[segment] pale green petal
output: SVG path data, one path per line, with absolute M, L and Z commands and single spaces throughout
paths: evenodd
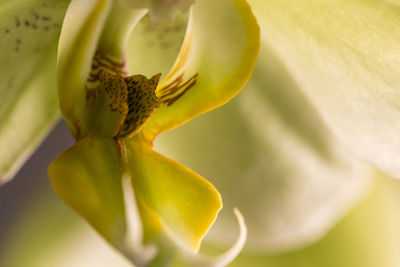
M 49 176 L 53 186 L 56 191 L 63 199 L 70 206 L 82 216 L 109 242 L 116 247 L 120 249 L 125 245 L 126 226 L 123 195 L 121 181 L 124 170 L 121 160 L 121 154 L 120 147 L 116 141 L 112 139 L 93 139 L 83 139 L 78 142 L 72 147 L 65 151 L 52 162 L 49 168 Z
M 222 206 L 220 195 L 213 185 L 197 174 L 177 163 L 153 151 L 151 147 L 140 138 L 125 140 L 127 157 L 129 169 L 132 179 L 132 183 L 137 197 L 142 203 L 159 216 L 160 220 L 166 231 L 179 245 L 182 244 L 196 250 L 198 249 L 202 239 L 213 222 Z
M 279 266 L 290 267 L 354 267 L 358 266 L 367 267 L 397 267 L 400 263 L 400 256 L 398 252 L 400 245 L 400 219 L 398 205 L 400 198 L 400 182 L 389 177 L 384 177 L 381 173 L 374 180 L 374 185 L 372 189 L 365 198 L 330 231 L 324 239 L 314 245 L 305 247 L 301 249 L 273 255 L 261 252 L 246 253 L 229 267 L 242 267 L 246 266 L 257 267 Z
M 400 78 L 399 74 L 400 58 L 398 47 L 400 40 L 400 6 L 398 1 L 330 0 L 265 1 L 261 0 L 249 0 L 262 29 L 262 45 L 271 47 L 320 113 L 327 124 L 345 145 L 362 158 L 395 176 L 400 178 L 400 96 L 399 92 Z
M 140 9 L 144 8 L 148 9 L 150 14 L 151 18 L 153 24 L 157 24 L 159 25 L 167 23 L 171 20 L 173 20 L 175 16 L 179 13 L 186 13 L 189 9 L 191 5 L 196 1 L 194 0 L 176 0 L 172 1 L 166 0 L 168 1 L 162 0 L 118 0 L 123 6 Z
M 103 27 L 111 9 L 112 0 L 72 0 L 66 15 L 61 33 L 58 54 L 57 70 L 58 74 L 58 86 L 60 109 L 74 136 L 79 136 L 85 109 L 86 101 L 86 94 L 85 85 L 91 68 L 92 62 Z
M 160 84 L 157 90 L 157 94 L 166 104 L 155 113 L 143 130 L 145 137 L 151 140 L 159 133 L 178 126 L 196 116 L 224 104 L 239 92 L 251 74 L 258 53 L 259 41 L 259 29 L 249 7 L 244 1 L 232 0 L 222 0 L 218 1 L 208 0 L 199 1 L 193 6 L 186 36 L 176 63 L 168 75 Z M 166 91 L 170 90 L 178 89 L 172 93 Z
M 162 73 L 164 78 L 173 65 L 179 52 L 180 47 L 183 41 L 187 25 L 188 15 L 181 15 L 165 24 L 157 26 L 152 25 L 148 16 L 141 20 L 134 29 L 129 40 L 127 50 L 127 65 L 128 73 L 133 74 L 139 73 L 144 75 L 150 77 L 157 73 Z
M 50 129 L 58 117 L 58 112 L 55 73 L 56 51 L 58 38 L 64 14 L 69 0 L 23 0 L 7 1 L 1 0 L 0 5 L 0 60 L 1 64 L 0 85 L 0 184 L 10 180 L 27 158 Z
M 248 228 L 247 248 L 253 248 L 267 250 L 278 250 L 287 249 L 314 242 L 320 238 L 359 200 L 369 183 L 370 179 L 368 170 L 353 161 L 330 133 L 318 114 L 298 88 L 286 70 L 266 47 L 261 47 L 260 54 L 253 76 L 240 95 L 223 107 L 174 130 L 158 137 L 155 142 L 155 147 L 168 156 L 176 159 L 207 177 L 221 192 L 225 206 L 209 234 L 213 242 L 226 246 L 235 238 L 236 221 L 231 212 L 233 207 L 238 207 L 243 214 Z

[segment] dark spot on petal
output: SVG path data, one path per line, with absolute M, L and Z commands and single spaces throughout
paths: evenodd
M 17 44 L 21 44 L 21 40 L 19 39 L 17 39 L 16 42 Z
M 32 27 L 33 29 L 37 29 L 37 25 L 34 23 L 33 22 Z
M 42 16 L 42 20 L 45 21 L 50 21 L 51 18 L 46 16 Z
M 29 25 L 30 27 L 30 22 L 27 20 L 26 19 L 24 24 L 26 24 L 24 25 L 28 27 Z
M 9 33 L 10 31 L 11 30 L 7 29 L 6 28 L 5 33 Z
M 48 31 L 49 29 L 48 25 L 47 27 L 46 25 L 44 28 L 45 31 Z

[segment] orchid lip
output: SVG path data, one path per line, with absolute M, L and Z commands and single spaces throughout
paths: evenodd
M 125 67 L 125 61 L 116 59 L 109 55 L 100 52 L 96 52 L 92 64 L 91 70 L 88 76 L 85 88 L 86 90 L 86 103 L 88 122 L 85 132 L 117 138 L 127 138 L 135 136 L 144 126 L 152 115 L 161 105 L 170 106 L 183 96 L 196 84 L 199 74 L 197 73 L 188 78 L 184 79 L 184 73 L 179 75 L 167 83 L 157 88 L 162 73 L 155 74 L 149 79 L 143 75 L 139 74 L 128 76 Z M 85 133 L 76 139 L 79 139 L 87 135 Z M 100 111 L 102 109 L 108 109 L 108 112 Z M 89 121 L 98 121 L 93 123 Z M 115 114 L 111 115 L 110 112 Z

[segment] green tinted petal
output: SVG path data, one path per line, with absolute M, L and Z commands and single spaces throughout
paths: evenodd
M 0 106 L 0 184 L 7 181 L 11 178 L 49 130 L 54 123 L 58 116 L 55 74 L 56 50 L 57 42 L 64 14 L 67 7 L 68 0 L 60 0 L 54 1 L 48 0 L 4 1 L 0 2 Z
M 136 25 L 148 11 L 144 9 L 137 9 L 127 8 L 120 5 L 116 2 L 115 2 L 105 25 L 97 48 L 98 52 L 105 54 L 123 61 L 125 56 L 127 43 L 129 39 L 131 33 L 133 29 Z
M 86 93 L 85 86 L 91 67 L 92 62 L 102 30 L 112 5 L 113 0 L 73 0 L 68 9 L 64 22 L 59 44 L 57 70 L 58 72 L 58 86 L 60 109 L 72 132 L 75 137 L 79 136 L 83 118 L 86 102 Z
M 395 176 L 400 178 L 400 123 L 400 95 L 398 91 L 400 82 L 399 75 L 400 55 L 397 50 L 400 39 L 400 6 L 398 1 L 388 1 L 341 0 L 337 1 L 323 0 L 272 1 L 250 0 L 262 30 L 263 45 L 271 47 L 288 69 L 312 103 L 318 110 L 328 125 L 347 147 L 368 161 Z
M 124 6 L 134 8 L 145 8 L 149 10 L 151 17 L 152 23 L 157 24 L 163 24 L 167 23 L 174 18 L 177 13 L 184 13 L 188 11 L 190 7 L 196 0 L 179 0 L 175 1 L 145 0 L 118 0 Z
M 64 152 L 53 161 L 49 168 L 49 176 L 53 186 L 57 192 L 63 199 L 67 203 L 82 216 L 109 242 L 118 248 L 120 248 L 124 245 L 126 228 L 123 195 L 121 183 L 121 179 L 123 172 L 123 168 L 120 157 L 121 153 L 116 141 L 112 139 L 91 139 L 87 138 L 79 141 L 72 147 Z
M 177 126 L 200 114 L 224 104 L 240 90 L 250 76 L 258 53 L 259 41 L 259 29 L 250 9 L 244 1 L 230 0 L 215 1 L 211 0 L 198 1 L 193 6 L 186 36 L 176 63 L 166 78 L 162 81 L 157 90 L 157 94 L 166 104 L 155 113 L 143 130 L 146 139 L 152 139 L 159 133 Z
M 153 26 L 148 16 L 141 20 L 134 29 L 129 40 L 127 50 L 127 66 L 128 72 L 132 74 L 139 73 L 149 77 L 160 72 L 165 76 L 172 67 L 177 56 L 181 45 L 183 41 L 185 33 L 188 17 L 187 15 L 180 15 L 173 20 L 161 25 Z
M 220 196 L 216 189 L 207 181 L 203 178 L 185 167 L 153 151 L 149 145 L 138 138 L 125 140 L 129 168 L 132 178 L 133 187 L 136 193 L 137 197 L 142 199 L 144 204 L 151 210 L 158 215 L 167 232 L 178 242 L 197 250 L 203 237 L 215 219 L 222 205 Z

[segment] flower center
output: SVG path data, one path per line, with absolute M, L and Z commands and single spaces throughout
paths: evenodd
M 160 99 L 156 96 L 155 91 L 161 74 L 157 74 L 148 80 L 144 75 L 135 75 L 127 77 L 124 71 L 124 63 L 120 63 L 110 58 L 98 53 L 94 58 L 91 71 L 86 84 L 87 120 L 87 134 L 94 136 L 120 138 L 125 138 L 130 137 L 136 134 L 141 130 L 152 114 L 160 105 Z

